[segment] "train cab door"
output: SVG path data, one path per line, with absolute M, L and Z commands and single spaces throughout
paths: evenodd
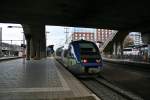
M 68 66 L 72 66 L 74 63 L 74 61 L 75 59 L 72 51 L 72 47 L 70 46 L 68 50 Z

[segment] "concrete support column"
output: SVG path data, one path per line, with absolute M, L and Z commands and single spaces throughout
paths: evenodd
M 40 54 L 40 41 L 41 40 L 37 39 L 36 50 L 36 57 L 35 55 L 34 59 L 37 60 L 41 59 Z
M 118 42 L 117 45 L 117 57 L 118 55 L 120 59 L 121 58 L 123 57 L 123 43 L 122 42 Z
M 32 47 L 32 51 L 31 49 L 32 53 L 31 57 L 35 57 L 33 58 L 37 60 L 45 57 L 46 57 L 46 44 L 45 29 L 45 25 L 30 25 L 31 35 L 32 33 L 32 39 L 31 43 L 33 48 Z
M 29 60 L 30 60 L 30 40 L 27 40 L 27 50 L 26 59 Z
M 36 42 L 35 44 L 32 36 L 30 43 L 31 47 L 30 50 L 31 54 L 31 58 L 34 58 L 36 55 L 35 46 Z
M 146 44 L 148 45 L 148 49 L 149 50 L 145 51 L 144 55 L 147 61 L 150 62 L 150 32 L 146 32 L 148 33 L 142 33 L 142 39 L 145 45 Z
M 120 42 L 118 42 L 117 45 L 117 56 L 121 55 L 120 54 Z
M 29 25 L 24 24 L 23 26 L 22 24 L 24 31 L 27 42 L 27 59 L 30 59 L 30 57 L 36 59 L 36 60 L 46 57 L 46 44 L 45 29 L 45 25 L 41 24 L 27 24 Z
M 46 35 L 44 34 L 43 33 L 40 40 L 41 40 L 40 46 L 41 44 L 40 53 L 41 58 L 47 57 L 46 56 Z M 44 28 L 44 30 L 45 30 L 45 29 Z
M 123 58 L 123 42 L 120 42 L 120 52 L 121 56 L 120 54 L 121 58 Z
M 27 43 L 27 48 L 26 59 L 29 60 L 30 60 L 30 45 L 31 35 L 29 34 L 25 34 L 25 36 Z
M 113 54 L 116 58 L 117 54 L 117 43 L 115 41 L 113 44 Z

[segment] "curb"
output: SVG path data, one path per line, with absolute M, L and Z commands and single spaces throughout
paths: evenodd
M 17 59 L 22 58 L 24 57 L 11 57 L 9 58 L 0 59 L 0 62 L 4 61 Z

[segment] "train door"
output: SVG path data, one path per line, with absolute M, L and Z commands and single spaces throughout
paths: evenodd
M 63 61 L 66 67 L 68 67 L 68 50 L 66 48 L 63 52 Z
M 75 58 L 73 54 L 73 47 L 71 45 L 68 50 L 68 64 L 69 66 L 73 66 L 74 65 L 76 61 L 75 62 Z

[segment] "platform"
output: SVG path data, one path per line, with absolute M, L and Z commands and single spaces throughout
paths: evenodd
M 13 56 L 11 57 L 0 57 L 0 62 L 3 61 L 11 60 L 16 59 L 22 58 L 24 57 Z
M 45 58 L 47 59 L 37 60 L 33 60 L 27 61 L 23 59 L 20 59 L 3 62 L 0 63 L 0 100 L 97 100 L 96 96 L 81 83 L 70 73 L 63 67 L 53 58 Z
M 149 68 L 150 64 L 149 62 L 137 61 L 133 61 L 130 59 L 122 59 L 108 58 L 102 57 L 103 61 L 113 63 L 119 64 L 126 65 L 134 66 L 140 68 L 150 70 L 150 66 Z

